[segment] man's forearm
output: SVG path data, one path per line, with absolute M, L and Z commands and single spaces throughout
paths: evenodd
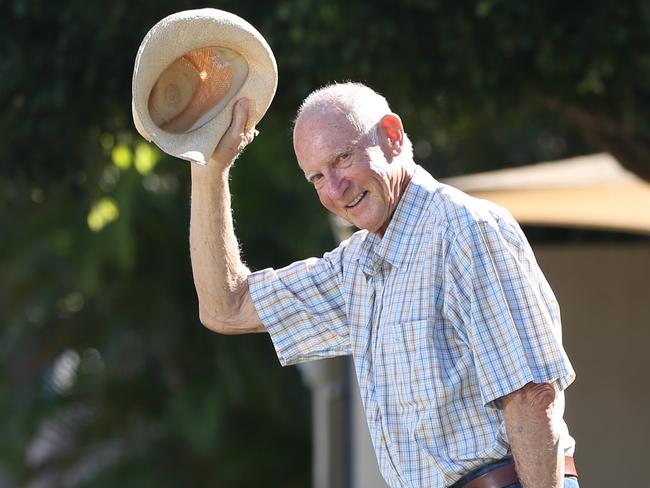
M 558 427 L 558 422 L 561 417 L 561 406 L 556 403 L 556 393 L 552 385 L 530 383 L 518 391 L 504 398 L 504 409 L 507 431 L 519 478 L 524 488 L 559 488 L 563 487 L 564 467 L 564 454 L 560 444 L 560 437 Z
M 241 261 L 239 246 L 234 232 L 228 180 L 228 169 L 222 169 L 210 164 L 206 166 L 192 165 L 192 192 L 190 234 L 190 247 L 194 280 L 199 300 L 201 319 L 206 325 L 216 320 L 224 321 L 236 304 L 249 271 Z
M 221 333 L 236 333 L 261 332 L 265 330 L 260 321 L 248 290 L 247 278 L 249 271 L 241 260 L 239 246 L 234 231 L 229 184 L 229 171 L 235 159 L 245 146 L 253 140 L 254 128 L 246 129 L 248 104 L 246 100 L 239 100 L 234 107 L 231 125 L 220 141 L 212 157 L 206 166 L 191 165 L 192 191 L 190 233 L 190 248 L 195 285 L 199 301 L 199 313 L 201 321 L 206 327 Z

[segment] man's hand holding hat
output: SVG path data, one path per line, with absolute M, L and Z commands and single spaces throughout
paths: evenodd
M 233 109 L 232 120 L 229 127 L 219 142 L 212 156 L 211 156 L 209 165 L 224 169 L 232 165 L 235 160 L 248 144 L 252 142 L 257 133 L 255 127 L 248 127 L 249 117 L 249 100 L 245 98 L 239 100 L 234 104 Z
M 135 125 L 140 134 L 170 155 L 205 165 L 215 152 L 215 148 L 224 134 L 240 124 L 231 124 L 231 116 L 240 112 L 234 106 L 239 99 L 246 98 L 248 102 L 248 114 L 243 124 L 248 129 L 226 137 L 228 147 L 236 142 L 237 154 L 253 139 L 252 128 L 265 114 L 274 96 L 277 85 L 277 66 L 272 51 L 260 33 L 250 24 L 236 15 L 220 10 L 208 8 L 179 12 L 163 19 L 150 29 L 142 42 L 136 57 L 132 85 L 132 110 Z M 220 148 L 216 153 L 222 161 Z

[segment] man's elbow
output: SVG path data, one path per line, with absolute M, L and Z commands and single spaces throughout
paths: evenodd
M 216 313 L 216 311 L 209 309 L 199 303 L 199 320 L 202 325 L 208 329 L 216 333 L 229 335 L 237 333 L 233 329 L 233 327 L 228 325 L 230 321 L 223 315 Z
M 199 320 L 202 325 L 206 328 L 217 333 L 221 333 L 221 326 L 222 322 L 215 316 L 214 312 L 210 311 L 204 306 L 200 303 L 198 309 L 199 315 Z
M 199 312 L 199 321 L 208 329 L 217 333 L 229 335 L 265 332 L 266 328 L 262 324 L 253 305 L 248 289 L 245 285 L 228 293 L 217 296 L 211 295 L 205 296 L 198 292 Z
M 225 314 L 217 310 L 209 309 L 199 305 L 199 320 L 203 326 L 214 332 L 225 335 L 236 335 L 254 333 L 261 333 L 266 332 L 266 328 L 260 322 L 247 315 L 233 311 Z

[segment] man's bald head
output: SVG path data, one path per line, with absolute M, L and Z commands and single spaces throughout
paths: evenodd
M 294 125 L 294 148 L 296 140 L 296 130 L 304 119 L 321 119 L 337 120 L 341 123 L 347 125 L 357 133 L 359 137 L 366 135 L 376 144 L 380 144 L 380 132 L 377 125 L 385 115 L 392 113 L 389 104 L 385 98 L 370 88 L 360 83 L 347 82 L 328 85 L 314 91 L 304 100 L 297 113 Z M 412 158 L 411 143 L 405 135 L 404 152 Z

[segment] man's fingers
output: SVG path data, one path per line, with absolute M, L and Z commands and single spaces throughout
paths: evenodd
M 236 134 L 240 134 L 244 132 L 244 128 L 248 117 L 248 100 L 244 98 L 240 100 L 235 104 L 233 112 L 233 119 L 231 125 L 231 129 L 234 129 Z
M 235 103 L 233 107 L 231 122 L 226 132 L 225 132 L 221 142 L 233 147 L 237 147 L 244 132 L 244 128 L 246 123 L 247 117 L 246 99 L 242 99 Z
M 239 153 L 244 150 L 245 147 L 252 142 L 254 138 L 258 133 L 258 131 L 254 127 L 248 131 L 244 133 L 240 134 L 239 140 L 239 144 L 237 150 L 238 154 Z
M 234 104 L 231 123 L 218 145 L 212 157 L 213 160 L 219 161 L 228 167 L 253 139 L 257 132 L 253 126 L 250 130 L 247 130 L 249 111 L 249 101 L 246 99 L 241 99 Z

